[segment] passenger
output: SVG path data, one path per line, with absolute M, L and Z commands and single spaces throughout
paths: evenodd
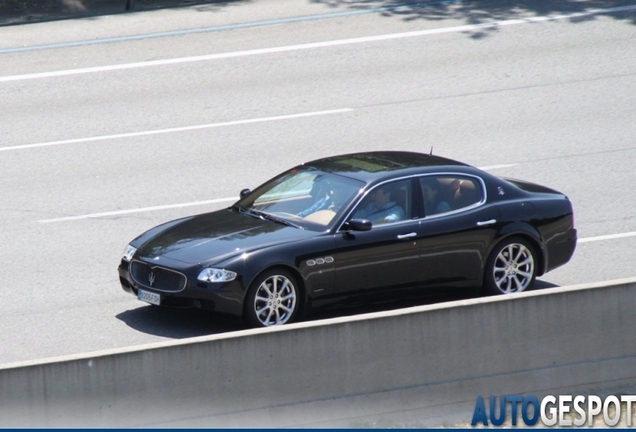
M 352 218 L 359 219 L 367 219 L 376 224 L 397 222 L 395 221 L 404 220 L 404 210 L 393 201 L 391 199 L 391 191 L 385 186 L 380 186 L 370 192 L 369 197 L 371 201 L 366 207 L 358 209 L 354 214 Z
M 423 178 L 421 182 L 424 199 L 425 210 L 427 215 L 437 214 L 447 212 L 452 210 L 451 206 L 441 198 L 441 186 L 438 180 L 434 178 Z

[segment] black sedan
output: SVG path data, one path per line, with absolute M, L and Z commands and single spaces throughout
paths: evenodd
M 253 190 L 241 190 L 240 199 L 229 208 L 176 220 L 158 226 L 137 237 L 125 249 L 118 271 L 123 289 L 144 301 L 159 306 L 194 307 L 242 317 L 252 327 L 288 324 L 312 308 L 347 303 L 366 295 L 381 294 L 396 298 L 407 294 L 482 287 L 484 294 L 505 294 L 525 291 L 537 277 L 568 262 L 574 253 L 577 239 L 571 202 L 565 195 L 547 187 L 524 181 L 500 178 L 468 165 L 441 157 L 420 153 L 386 151 L 341 155 L 313 161 L 288 170 Z

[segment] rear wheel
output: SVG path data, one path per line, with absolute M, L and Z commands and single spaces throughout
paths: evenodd
M 523 291 L 530 287 L 536 278 L 537 268 L 537 263 L 536 254 L 531 244 L 524 239 L 515 237 L 516 238 L 507 239 L 498 245 L 493 251 L 487 262 L 484 288 L 486 293 L 493 295 L 514 293 Z
M 246 298 L 245 309 L 245 317 L 247 324 L 253 327 L 265 327 L 285 324 L 291 322 L 298 313 L 300 299 L 298 285 L 293 275 L 284 269 L 274 269 L 264 273 L 258 277 L 250 287 Z

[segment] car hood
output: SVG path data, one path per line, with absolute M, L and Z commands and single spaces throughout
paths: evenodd
M 166 229 L 146 240 L 138 249 L 138 256 L 150 259 L 160 256 L 187 263 L 197 263 L 224 258 L 279 243 L 295 241 L 314 236 L 315 232 L 288 226 L 275 222 L 249 216 L 230 209 L 226 209 L 190 217 L 169 225 Z

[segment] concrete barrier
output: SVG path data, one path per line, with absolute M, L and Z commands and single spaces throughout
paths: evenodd
M 357 316 L 294 324 L 278 328 L 245 331 L 46 360 L 0 366 L 0 418 L 2 427 L 374 427 L 406 426 L 429 427 L 454 419 L 470 422 L 477 395 L 573 393 L 595 392 L 636 385 L 636 278 L 603 283 L 541 290 L 514 295 L 453 302 Z

